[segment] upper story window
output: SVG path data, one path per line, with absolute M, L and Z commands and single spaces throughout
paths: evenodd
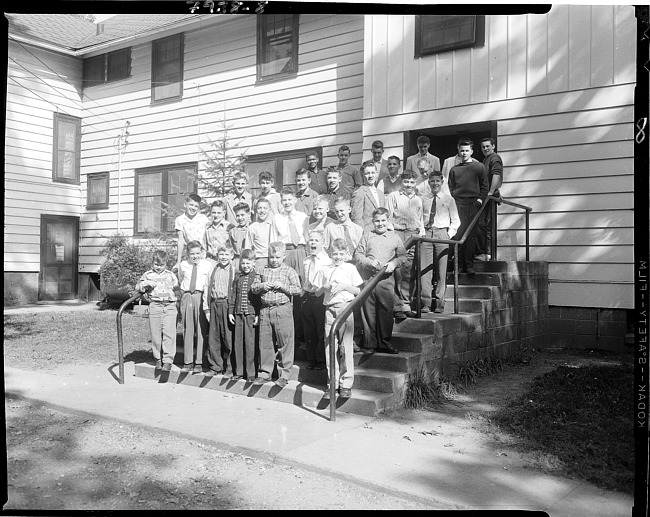
M 181 34 L 153 41 L 152 46 L 152 102 L 164 100 L 179 99 L 182 97 L 183 87 L 184 41 L 182 32 Z
M 80 161 L 81 119 L 76 117 L 55 113 L 54 118 L 53 166 L 53 181 L 67 183 L 80 184 Z
M 415 57 L 421 57 L 427 55 L 464 48 L 485 46 L 485 15 L 454 16 L 450 15 L 416 15 L 415 44 Z
M 87 174 L 87 209 L 104 209 L 109 207 L 109 185 L 110 177 L 108 172 Z
M 197 193 L 197 163 L 182 164 L 142 169 L 136 170 L 135 183 L 135 234 L 143 235 L 148 232 L 173 232 L 174 228 L 175 217 L 183 213 L 185 198 L 189 193 Z
M 127 48 L 116 51 L 89 58 L 83 59 L 83 87 L 90 87 L 110 82 L 128 78 L 131 73 L 131 48 Z
M 257 80 L 262 81 L 278 79 L 296 75 L 298 70 L 298 29 L 299 15 L 291 14 L 279 14 L 275 15 L 258 15 L 257 69 Z

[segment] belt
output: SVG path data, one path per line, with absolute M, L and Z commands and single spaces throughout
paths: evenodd
M 226 301 L 228 301 L 228 299 L 229 298 L 225 297 L 220 298 L 214 297 L 213 296 L 212 301 L 216 302 L 221 301 L 221 302 Z
M 194 294 L 199 293 L 203 293 L 203 290 L 196 290 L 194 291 L 183 291 L 183 293 Z
M 154 303 L 165 304 L 165 305 L 174 303 L 175 305 L 176 301 L 176 300 L 152 300 L 149 302 Z
M 444 228 L 436 227 L 428 227 L 425 229 L 430 230 L 443 230 L 448 231 L 448 227 L 442 227 Z
M 304 290 L 304 294 L 309 296 L 316 297 L 318 298 L 323 296 L 322 294 L 317 296 L 315 292 L 305 291 Z
M 262 307 L 263 309 L 266 308 L 274 308 L 286 305 L 289 302 L 284 302 L 286 303 L 278 304 L 274 304 L 266 305 Z
M 294 250 L 300 247 L 304 247 L 305 246 L 304 244 L 300 244 L 296 246 L 297 245 L 289 244 L 285 244 L 285 248 L 288 250 Z
M 417 232 L 420 230 L 418 229 L 412 229 L 402 228 L 400 229 L 394 229 L 394 231 L 399 231 L 403 232 L 407 231 L 412 232 Z

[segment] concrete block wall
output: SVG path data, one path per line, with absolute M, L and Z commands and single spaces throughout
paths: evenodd
M 626 309 L 610 309 L 551 306 L 549 310 L 548 322 L 549 326 L 548 346 L 571 348 L 586 348 L 620 352 L 629 351 L 630 347 L 624 342 L 628 328 L 627 320 L 628 314 Z

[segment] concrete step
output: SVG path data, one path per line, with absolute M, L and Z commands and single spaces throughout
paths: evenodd
M 486 312 L 492 309 L 492 299 L 475 299 L 459 298 L 458 303 L 459 311 L 465 313 L 486 314 Z M 451 298 L 445 298 L 445 307 L 444 305 L 445 312 L 453 313 L 454 309 L 454 300 L 452 296 Z
M 495 272 L 482 272 L 475 268 L 476 272 L 474 275 L 469 275 L 465 273 L 459 274 L 459 279 L 458 281 L 459 285 L 484 286 L 503 286 L 505 273 Z M 447 285 L 453 287 L 454 283 L 454 277 L 453 273 L 448 273 L 447 278 Z
M 329 401 L 323 399 L 325 385 L 311 384 L 296 380 L 290 380 L 286 388 L 280 388 L 271 382 L 258 386 L 244 380 L 234 380 L 225 378 L 221 375 L 208 377 L 203 374 L 194 374 L 182 372 L 176 366 L 169 372 L 157 371 L 152 364 L 138 362 L 135 366 L 135 376 L 162 383 L 167 382 L 200 388 L 211 389 L 230 394 L 265 399 L 318 409 L 325 409 L 329 407 Z M 353 388 L 351 399 L 337 399 L 337 411 L 373 417 L 386 410 L 392 408 L 401 401 L 401 394 L 379 392 Z
M 399 335 L 403 333 L 410 333 L 439 336 L 451 334 L 457 332 L 473 332 L 482 328 L 482 316 L 478 314 L 467 313 L 461 312 L 457 314 L 453 314 L 453 298 L 452 301 L 452 306 L 442 314 L 429 313 L 423 314 L 421 319 L 413 318 L 409 318 L 399 323 L 395 324 L 393 335 Z
M 496 286 L 464 285 L 459 284 L 458 291 L 458 295 L 459 299 L 491 299 L 498 294 L 500 296 L 501 289 Z M 453 299 L 454 295 L 454 286 L 447 285 L 446 296 L 447 299 Z

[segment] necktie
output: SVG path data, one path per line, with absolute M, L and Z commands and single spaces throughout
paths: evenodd
M 433 226 L 434 219 L 436 214 L 436 209 L 437 195 L 434 195 L 432 202 L 430 217 L 429 224 L 430 227 Z
M 196 289 L 197 273 L 197 264 L 194 264 L 192 270 L 191 280 L 190 281 L 189 292 L 193 294 Z
M 300 241 L 300 236 L 297 228 L 295 222 L 291 216 L 289 214 L 288 219 L 289 227 L 291 243 L 295 246 L 298 246 Z
M 354 252 L 356 247 L 355 247 L 351 238 L 348 226 L 344 225 L 343 225 L 345 237 L 345 240 L 348 247 L 348 252 L 352 255 Z

